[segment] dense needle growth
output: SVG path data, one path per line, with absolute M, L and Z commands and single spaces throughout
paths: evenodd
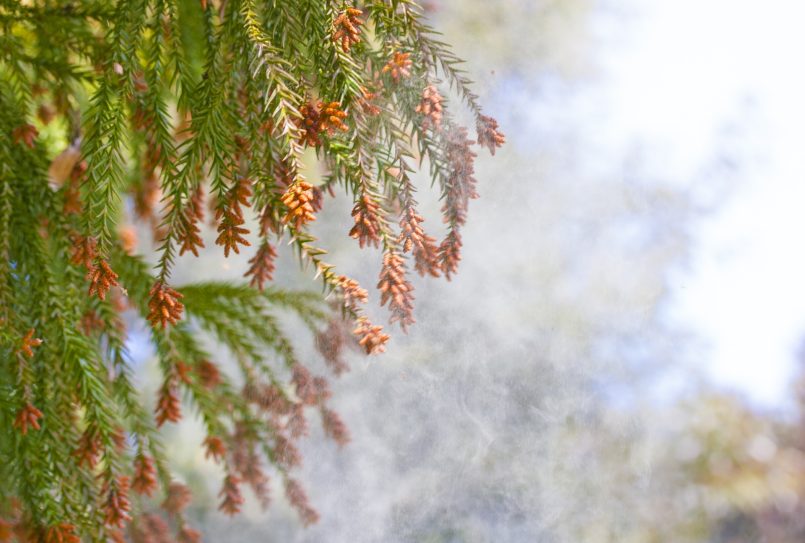
M 369 354 L 383 351 L 389 336 L 362 312 L 369 293 L 329 264 L 308 228 L 329 196 L 341 192 L 352 199 L 354 226 L 344 234 L 383 252 L 378 288 L 382 302 L 403 329 L 414 322 L 410 271 L 448 278 L 457 271 L 468 202 L 476 196 L 471 135 L 455 121 L 455 108 L 464 107 L 475 117 L 478 144 L 493 152 L 505 141 L 494 120 L 483 114 L 456 59 L 426 24 L 413 1 L 233 0 L 0 0 L 0 427 L 0 541 L 199 541 L 183 514 L 192 496 L 169 472 L 157 429 L 192 413 L 204 422 L 206 456 L 224 467 L 219 509 L 232 515 L 241 509 L 246 486 L 267 506 L 272 476 L 306 524 L 319 517 L 291 472 L 302 461 L 294 442 L 307 433 L 309 412 L 317 411 L 326 434 L 342 445 L 349 435 L 339 416 L 328 407 L 328 380 L 310 373 L 279 326 L 276 311 L 295 312 L 311 327 L 323 356 L 337 375 L 346 369 L 341 350 L 352 341 Z M 202 221 L 213 221 L 223 258 L 242 251 L 252 255 L 242 283 L 173 284 L 171 277 L 178 256 L 200 254 Z M 163 375 L 155 405 L 147 405 L 132 385 L 125 324 L 135 314 L 147 321 Z M 329 311 L 322 295 L 271 288 L 278 242 L 292 243 L 305 270 L 312 268 L 339 310 Z M 441 241 L 424 231 L 410 174 L 423 165 L 441 191 L 445 224 Z M 199 340 L 206 333 L 227 347 L 240 373 L 221 369 Z M 158 248 L 156 255 L 137 255 L 131 221 L 149 225 Z M 306 174 L 314 154 L 323 177 Z

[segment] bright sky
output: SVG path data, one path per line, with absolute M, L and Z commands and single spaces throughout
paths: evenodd
M 622 142 L 647 141 L 655 151 L 661 148 L 663 174 L 691 180 L 716 149 L 719 134 L 727 123 L 738 127 L 744 142 L 740 183 L 725 192 L 726 204 L 696 232 L 697 250 L 691 274 L 676 281 L 677 301 L 673 313 L 709 343 L 709 357 L 702 361 L 714 382 L 743 391 L 759 405 L 778 406 L 790 397 L 788 386 L 795 367 L 795 351 L 805 334 L 805 36 L 805 2 L 793 0 L 632 0 L 634 15 L 615 48 L 603 53 L 608 105 L 612 112 L 611 137 Z

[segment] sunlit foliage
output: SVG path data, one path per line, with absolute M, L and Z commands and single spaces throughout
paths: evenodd
M 352 238 L 382 251 L 381 302 L 403 329 L 414 322 L 413 290 L 407 278 L 409 257 L 420 274 L 449 277 L 457 271 L 469 199 L 475 198 L 472 138 L 455 120 L 454 108 L 463 107 L 473 116 L 478 143 L 492 152 L 505 141 L 495 121 L 483 114 L 456 57 L 423 20 L 415 4 L 406 0 L 327 1 L 233 0 L 0 0 L 0 384 L 0 541 L 143 541 L 173 533 L 182 543 L 200 540 L 183 513 L 191 497 L 170 474 L 156 429 L 193 412 L 204 422 L 206 455 L 224 467 L 219 509 L 232 515 L 241 509 L 245 484 L 267 505 L 270 476 L 277 478 L 305 524 L 319 517 L 290 471 L 301 461 L 293 441 L 307 433 L 306 412 L 318 410 L 326 434 L 342 445 L 350 437 L 342 421 L 328 406 L 328 380 L 310 373 L 281 329 L 276 312 L 294 312 L 318 337 L 318 344 L 336 374 L 346 369 L 339 351 L 352 340 L 369 354 L 383 351 L 389 336 L 362 313 L 368 293 L 353 280 L 338 273 L 307 230 L 329 195 L 341 190 L 354 200 Z M 244 285 L 216 282 L 176 286 L 170 279 L 179 255 L 198 255 L 204 243 L 199 224 L 210 212 L 223 254 L 253 252 Z M 155 407 L 145 405 L 132 383 L 124 315 L 145 320 L 163 373 Z M 332 315 L 319 295 L 270 288 L 279 241 L 293 244 L 304 269 L 312 268 L 337 307 Z M 423 165 L 441 191 L 446 232 L 441 242 L 423 231 L 410 173 Z M 133 229 L 121 225 L 126 207 L 153 231 L 156 255 L 134 255 Z M 232 355 L 240 371 L 236 377 L 221 369 L 200 341 L 200 333 L 212 334 Z M 317 157 L 320 180 L 306 169 L 307 154 Z

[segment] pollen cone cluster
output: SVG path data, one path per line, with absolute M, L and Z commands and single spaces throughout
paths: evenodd
M 214 436 L 208 436 L 204 441 L 204 445 L 206 449 L 205 456 L 206 459 L 212 459 L 217 462 L 219 462 L 225 458 L 226 454 L 226 446 L 221 438 Z
M 169 324 L 176 324 L 181 318 L 184 307 L 180 300 L 183 296 L 173 289 L 161 282 L 156 282 L 152 287 L 149 293 L 150 294 L 148 319 L 152 326 L 165 328 Z
M 359 344 L 367 354 L 376 354 L 385 352 L 385 345 L 391 337 L 383 333 L 383 327 L 379 325 L 373 325 L 367 318 L 363 317 L 358 319 L 357 323 L 357 327 L 353 330 L 353 334 L 359 338 Z
M 131 504 L 128 495 L 130 485 L 128 476 L 119 476 L 113 484 L 108 485 L 106 501 L 104 505 L 105 525 L 112 527 L 123 528 L 132 517 L 128 514 L 131 510 Z
M 336 130 L 345 131 L 349 128 L 342 122 L 346 118 L 346 114 L 341 108 L 340 102 L 325 102 L 321 101 L 315 102 L 310 101 L 301 106 L 299 111 L 302 115 L 301 119 L 297 120 L 297 125 L 301 129 L 300 142 L 314 148 L 321 145 L 320 134 L 325 133 L 332 137 Z
M 75 532 L 75 526 L 68 523 L 61 523 L 49 527 L 45 533 L 44 542 L 47 543 L 80 543 L 81 539 Z M 1 538 L 0 541 L 4 541 Z
M 184 484 L 177 482 L 172 482 L 168 487 L 166 497 L 161 506 L 171 515 L 178 515 L 185 509 L 192 499 L 192 495 L 190 489 Z
M 199 256 L 198 250 L 204 247 L 203 241 L 200 235 L 201 232 L 198 223 L 202 222 L 204 217 L 203 202 L 204 198 L 201 186 L 197 187 L 187 205 L 187 207 L 180 220 L 179 229 L 179 239 L 181 243 L 180 252 L 180 256 L 189 251 L 195 256 Z
M 479 115 L 477 123 L 478 145 L 488 148 L 491 154 L 495 155 L 496 148 L 501 147 L 505 142 L 505 137 L 503 133 L 498 130 L 498 123 L 494 118 L 482 115 Z
M 244 501 L 239 488 L 240 478 L 230 474 L 225 478 L 223 486 L 219 494 L 221 501 L 219 506 L 219 510 L 228 515 L 233 515 L 238 513 Z
M 91 283 L 88 292 L 90 296 L 97 295 L 99 299 L 104 300 L 111 287 L 118 285 L 118 276 L 111 268 L 105 260 L 99 258 L 95 260 L 95 264 L 88 272 L 87 277 Z
M 227 193 L 226 200 L 216 209 L 216 221 L 218 221 L 218 230 L 219 235 L 216 240 L 216 244 L 224 247 L 224 254 L 227 258 L 231 250 L 239 255 L 239 245 L 250 246 L 250 242 L 244 237 L 250 231 L 243 227 L 244 222 L 243 207 L 248 207 L 251 194 L 250 181 L 246 178 L 240 178 Z
M 404 212 L 400 223 L 401 231 L 398 240 L 404 253 L 412 252 L 415 259 L 415 268 L 419 274 L 423 276 L 428 275 L 439 278 L 440 272 L 437 255 L 438 249 L 434 238 L 426 234 L 421 225 L 424 220 L 413 207 L 408 207 Z
M 356 310 L 359 303 L 366 303 L 368 299 L 368 292 L 360 286 L 359 282 L 342 275 L 337 278 L 337 282 L 341 290 L 345 305 L 352 310 Z
M 458 230 L 452 230 L 439 246 L 438 253 L 438 257 L 441 269 L 444 273 L 446 278 L 450 280 L 452 275 L 456 273 L 458 269 L 458 265 L 461 258 L 461 251 L 462 243 L 461 236 Z
M 98 461 L 99 456 L 101 452 L 101 443 L 97 433 L 89 429 L 83 432 L 76 449 L 72 452 L 72 456 L 76 459 L 79 465 L 85 465 L 93 469 Z
M 393 81 L 396 83 L 401 79 L 409 77 L 411 74 L 410 70 L 413 62 L 410 59 L 410 53 L 404 52 L 395 52 L 392 57 L 382 69 L 382 73 L 386 73 L 390 75 Z
M 314 208 L 312 204 L 314 200 L 313 187 L 308 182 L 301 181 L 288 188 L 281 198 L 282 202 L 288 209 L 282 220 L 283 224 L 293 223 L 295 229 L 300 229 L 306 224 L 315 220 Z
M 269 242 L 265 241 L 259 247 L 257 252 L 249 261 L 250 267 L 244 275 L 246 277 L 251 277 L 249 285 L 263 291 L 266 283 L 272 280 L 275 267 L 274 261 L 277 256 L 276 250 Z
M 14 428 L 18 429 L 22 435 L 26 435 L 30 426 L 35 430 L 40 430 L 39 419 L 43 417 L 43 413 L 30 403 L 28 403 L 18 411 L 13 424 Z
M 354 206 L 351 214 L 354 220 L 354 224 L 349 233 L 350 237 L 358 240 L 361 248 L 367 245 L 376 247 L 379 245 L 381 228 L 380 219 L 380 206 L 368 195 L 364 194 Z
M 422 128 L 425 130 L 432 126 L 436 129 L 440 129 L 443 113 L 443 98 L 436 87 L 433 85 L 428 85 L 423 91 L 421 100 L 415 111 L 421 114 L 424 118 L 422 122 Z
M 403 258 L 394 251 L 387 251 L 384 256 L 378 287 L 381 293 L 381 306 L 388 304 L 392 314 L 390 322 L 399 322 L 404 331 L 407 326 L 414 323 L 413 312 L 413 287 L 407 280 L 405 274 L 405 264 Z
M 334 30 L 333 39 L 336 43 L 340 42 L 342 48 L 345 52 L 349 52 L 352 46 L 360 42 L 360 27 L 364 22 L 359 18 L 362 14 L 362 10 L 351 7 L 348 7 L 337 16 L 333 23 Z
M 34 337 L 35 330 L 31 327 L 26 333 L 22 339 L 20 347 L 18 348 L 16 352 L 23 355 L 28 358 L 32 358 L 34 354 L 33 348 L 37 347 L 42 344 L 42 339 Z
M 175 378 L 168 377 L 164 382 L 160 390 L 158 401 L 155 411 L 155 417 L 158 428 L 166 422 L 177 422 L 181 420 L 181 403 L 178 394 L 178 387 Z
M 315 524 L 318 521 L 319 515 L 317 511 L 311 507 L 307 495 L 299 483 L 295 480 L 290 478 L 286 480 L 285 491 L 286 496 L 291 505 L 296 509 L 305 525 Z
M 15 144 L 22 144 L 32 149 L 34 148 L 35 139 L 38 135 L 37 129 L 32 124 L 25 124 L 15 128 L 12 132 L 12 139 Z
M 132 488 L 136 493 L 151 496 L 157 488 L 157 474 L 153 459 L 145 454 L 141 454 L 136 457 L 134 465 L 135 470 L 132 484 Z

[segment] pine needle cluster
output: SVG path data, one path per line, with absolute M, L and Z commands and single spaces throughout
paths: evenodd
M 381 298 L 403 328 L 413 323 L 413 289 L 406 275 L 409 256 L 420 274 L 450 277 L 457 269 L 468 200 L 475 197 L 472 141 L 455 120 L 451 94 L 475 116 L 479 143 L 493 151 L 505 141 L 494 120 L 484 115 L 457 58 L 426 23 L 413 0 L 0 0 L 0 415 L 0 541 L 200 541 L 184 514 L 192 496 L 170 472 L 157 429 L 193 413 L 204 423 L 206 456 L 223 467 L 219 509 L 231 515 L 241 510 L 246 486 L 266 505 L 273 476 L 305 524 L 319 518 L 291 471 L 302 462 L 294 441 L 307 434 L 310 412 L 317 412 L 326 434 L 341 445 L 350 439 L 345 425 L 329 405 L 328 379 L 311 373 L 280 326 L 278 312 L 293 312 L 307 324 L 333 373 L 344 372 L 343 348 L 352 342 L 370 354 L 384 351 L 389 336 L 363 313 L 368 291 L 335 269 L 308 230 L 328 195 L 341 191 L 354 202 L 354 227 L 345 234 L 382 251 Z M 172 274 L 180 254 L 200 254 L 205 208 L 212 217 L 222 254 L 252 252 L 243 283 L 172 284 Z M 147 406 L 133 384 L 126 323 L 135 318 L 147 323 L 163 377 L 154 406 Z M 292 244 L 304 268 L 312 267 L 337 309 L 329 310 L 322 295 L 271 288 L 278 242 Z M 447 232 L 441 243 L 423 230 L 410 174 L 424 163 L 441 190 Z M 158 248 L 156 255 L 139 255 L 127 216 L 149 227 Z M 204 336 L 212 336 L 229 350 L 238 372 L 227 371 L 204 347 Z M 304 167 L 311 148 L 324 178 L 314 179 Z

